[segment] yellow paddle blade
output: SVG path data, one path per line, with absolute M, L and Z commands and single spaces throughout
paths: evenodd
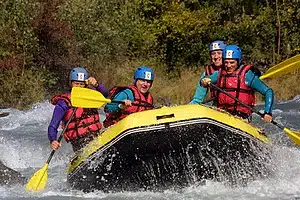
M 73 87 L 72 89 L 71 96 L 71 100 L 72 106 L 76 107 L 87 108 L 98 108 L 102 106 L 107 103 L 110 103 L 111 101 L 110 99 L 106 99 L 100 92 L 90 89 L 78 87 Z
M 285 73 L 290 72 L 298 68 L 300 68 L 300 54 L 297 55 L 282 62 L 272 67 L 265 72 L 260 78 L 262 80 L 266 78 L 270 78 L 274 77 L 278 75 L 281 75 Z
M 296 145 L 300 145 L 300 132 L 292 131 L 286 128 L 284 128 L 283 131 L 287 133 L 287 134 L 290 138 Z
M 28 182 L 26 186 L 26 190 L 29 191 L 34 192 L 38 192 L 42 191 L 45 187 L 47 182 L 48 176 L 48 171 L 47 173 L 48 167 L 48 163 L 46 163 L 43 167 L 34 174 Z

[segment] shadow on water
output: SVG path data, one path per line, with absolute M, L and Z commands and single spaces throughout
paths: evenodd
M 24 185 L 26 182 L 25 176 L 24 178 L 21 174 L 21 173 L 8 167 L 1 161 L 0 162 L 0 186 L 10 186 L 18 184 Z

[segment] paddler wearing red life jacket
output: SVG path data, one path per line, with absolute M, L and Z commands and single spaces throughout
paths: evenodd
M 225 47 L 226 47 L 226 43 L 224 41 L 220 40 L 215 40 L 217 41 L 213 41 L 209 46 L 209 50 L 211 62 L 211 64 L 205 66 L 205 70 L 202 74 L 200 78 L 200 80 L 203 78 L 212 74 L 219 69 L 222 65 L 222 53 Z M 207 95 L 208 89 L 207 87 L 203 87 L 200 85 L 200 81 L 197 83 L 197 87 L 194 95 L 193 98 L 189 104 L 202 104 L 205 99 Z M 215 95 L 214 97 L 215 92 L 210 88 L 211 91 L 210 92 L 211 99 L 215 99 Z
M 151 68 L 145 66 L 141 66 L 136 69 L 134 76 L 134 84 L 126 86 L 116 86 L 111 89 L 109 93 L 109 97 L 113 101 L 105 106 L 106 118 L 103 123 L 104 127 L 108 127 L 116 123 L 130 114 L 133 113 L 151 109 L 153 108 L 153 100 L 152 96 L 149 91 L 152 86 L 154 78 L 154 74 Z M 125 103 L 113 103 L 114 102 L 119 102 L 121 101 Z
M 261 93 L 264 97 L 265 101 L 264 116 L 263 118 L 265 122 L 272 122 L 272 109 L 274 101 L 274 95 L 273 90 L 260 80 L 258 75 L 256 74 L 253 65 L 242 64 L 242 53 L 241 48 L 236 45 L 229 45 L 224 48 L 223 54 L 223 64 L 224 66 L 214 73 L 201 79 L 201 85 L 206 88 L 210 82 L 215 84 L 223 90 L 229 93 L 250 107 L 254 107 L 255 103 L 255 91 Z M 251 120 L 252 111 L 227 95 L 223 93 L 218 91 L 216 94 L 217 100 L 217 107 L 225 110 L 232 114 L 240 117 L 249 121 Z
M 68 125 L 64 134 L 64 137 L 66 141 L 71 143 L 74 152 L 78 151 L 94 138 L 102 127 L 97 109 L 91 108 L 76 108 L 75 112 L 69 124 Z M 52 149 L 55 150 L 59 148 L 61 144 L 57 141 L 57 137 L 58 127 L 62 121 L 62 128 L 64 128 L 66 123 L 68 122 L 75 108 L 72 106 L 70 98 L 70 92 L 52 97 L 51 104 L 55 105 L 52 118 L 48 128 L 48 137 L 50 141 Z M 69 77 L 71 87 L 89 87 L 94 89 L 102 93 L 106 98 L 108 95 L 108 91 L 102 84 L 98 84 L 97 80 L 93 77 L 88 77 L 88 73 L 85 68 L 80 67 L 76 67 L 71 70 Z

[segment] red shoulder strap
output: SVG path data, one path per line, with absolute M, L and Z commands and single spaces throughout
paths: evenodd
M 64 100 L 67 104 L 69 107 L 73 107 L 72 106 L 70 98 L 70 93 L 67 93 L 63 94 L 55 96 L 51 99 L 51 103 L 54 105 L 56 105 L 59 99 L 60 100 Z

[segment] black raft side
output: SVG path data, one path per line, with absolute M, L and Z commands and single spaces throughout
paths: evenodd
M 120 134 L 105 146 L 99 149 L 92 155 L 78 166 L 77 169 L 68 175 L 68 181 L 73 188 L 87 192 L 95 190 L 109 191 L 140 190 L 161 190 L 173 188 L 182 188 L 209 179 L 226 182 L 232 184 L 244 184 L 251 180 L 260 177 L 266 177 L 269 173 L 269 167 L 270 161 L 269 154 L 270 150 L 269 145 L 250 135 L 242 131 L 211 119 L 202 119 L 197 119 L 168 123 L 157 125 L 136 128 L 127 130 Z

